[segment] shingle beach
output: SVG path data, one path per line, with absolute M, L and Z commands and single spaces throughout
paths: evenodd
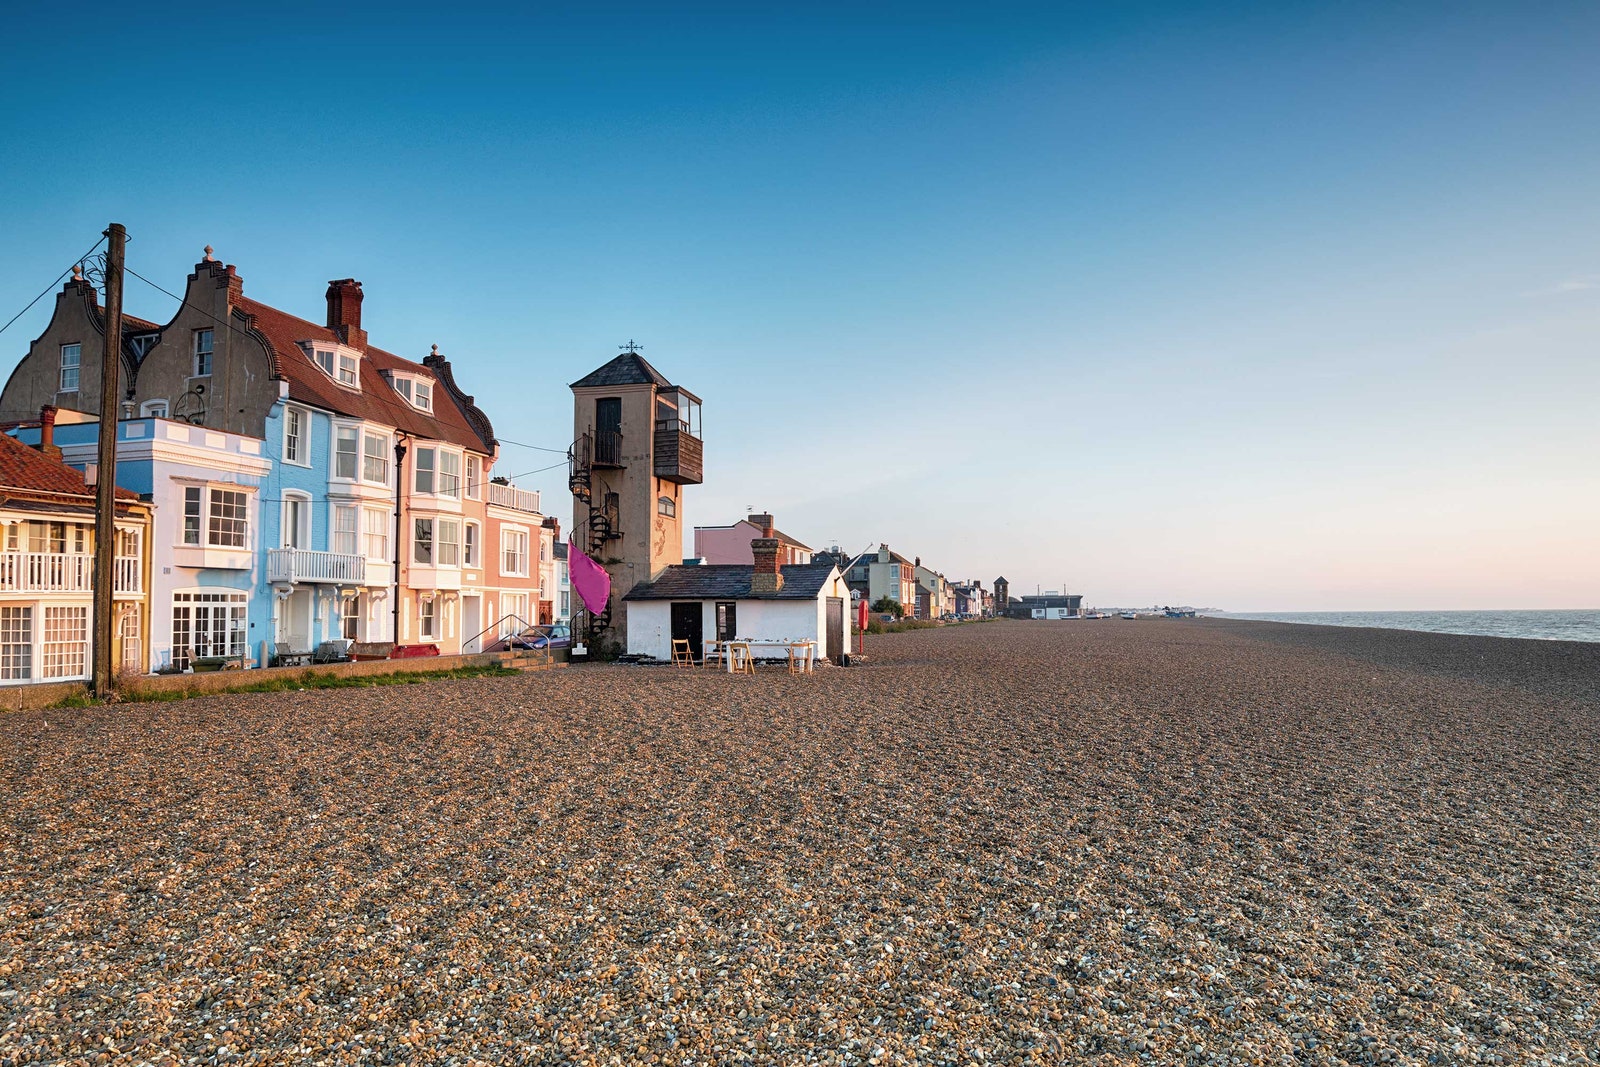
M 868 663 L 806 677 L 609 666 L 373 689 L 217 696 L 180 703 L 0 714 L 0 1064 L 41 1063 L 659 1063 L 1600 1063 L 1600 647 L 1211 620 L 997 623 L 868 638 Z

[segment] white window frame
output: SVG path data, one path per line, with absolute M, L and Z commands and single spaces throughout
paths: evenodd
M 165 399 L 144 401 L 141 407 L 141 417 L 150 418 L 168 418 L 169 402 Z
M 6 604 L 0 606 L 0 680 L 11 681 L 31 680 L 34 660 L 34 604 Z
M 238 549 L 247 549 L 250 543 L 249 494 L 240 489 L 221 486 L 207 486 L 207 505 L 205 513 L 205 543 L 208 547 Z M 228 508 L 235 506 L 232 502 L 219 500 L 223 496 L 238 496 L 243 510 L 242 516 L 219 514 L 219 507 Z M 225 540 L 218 540 L 219 531 L 228 528 L 222 524 L 239 523 L 239 541 L 236 545 L 231 537 Z
M 419 378 L 414 382 L 412 404 L 419 410 L 431 413 L 433 409 L 432 399 L 433 393 L 433 383 L 425 379 Z
M 469 569 L 475 569 L 481 567 L 482 540 L 482 524 L 470 520 L 463 523 L 462 540 L 462 567 Z
M 285 408 L 283 424 L 283 459 L 285 463 L 305 467 L 311 467 L 311 459 L 309 451 L 309 431 L 311 420 L 309 410 L 300 407 L 290 406 Z
M 60 346 L 60 361 L 58 383 L 58 392 L 78 392 L 81 384 L 81 343 L 67 343 Z M 70 370 L 70 386 L 68 382 L 68 374 Z M 69 351 L 71 356 L 71 362 L 69 362 Z
M 336 356 L 333 349 L 320 347 L 312 345 L 312 362 L 331 378 L 338 380 L 335 372 Z
M 89 632 L 88 606 L 47 604 L 43 606 L 40 640 L 40 677 L 44 679 L 66 679 L 83 677 L 88 674 Z
M 465 474 L 466 480 L 465 495 L 468 499 L 477 500 L 481 498 L 484 475 L 484 465 L 481 457 L 471 453 L 466 453 Z
M 354 482 L 360 480 L 364 471 L 363 432 L 361 425 L 343 422 L 335 422 L 332 426 L 330 475 L 331 480 Z M 340 469 L 341 458 L 349 456 L 350 468 L 349 473 L 342 473 Z M 349 443 L 352 447 L 349 452 L 342 452 L 340 447 L 342 443 Z M 346 434 L 346 439 L 340 436 Z
M 199 484 L 189 483 L 183 485 L 183 503 L 179 533 L 179 546 L 233 549 L 237 550 L 250 548 L 253 522 L 250 505 L 251 493 L 244 487 L 234 484 Z M 229 537 L 226 542 L 213 538 L 213 518 L 219 523 L 242 522 L 242 544 L 232 544 Z M 244 513 L 242 519 L 235 516 L 215 514 L 219 505 L 218 494 L 236 494 L 243 498 Z
M 337 355 L 337 369 L 336 380 L 339 384 L 348 388 L 359 389 L 360 379 L 360 369 L 359 356 L 340 350 Z
M 449 518 L 439 518 L 435 524 L 434 555 L 438 567 L 459 567 L 461 558 L 461 525 L 460 520 Z
M 460 499 L 462 453 L 439 449 L 437 457 L 437 495 Z
M 361 480 L 368 484 L 387 486 L 391 485 L 392 451 L 392 443 L 388 434 L 364 429 L 361 435 L 362 448 Z M 375 461 L 381 464 L 383 474 L 381 480 L 369 476 L 369 467 Z M 380 447 L 376 453 L 368 449 L 375 441 Z
M 196 329 L 192 335 L 193 377 L 210 377 L 214 367 L 214 329 Z
M 361 509 L 355 505 L 343 504 L 335 504 L 330 507 L 329 526 L 329 550 L 335 553 L 353 556 L 361 555 L 362 546 Z
M 413 453 L 413 493 L 421 495 L 435 495 L 438 485 L 438 449 L 433 446 L 417 446 Z M 428 462 L 424 465 L 424 456 Z M 426 483 L 423 482 L 426 474 Z
M 435 639 L 439 637 L 438 597 L 421 597 L 418 602 L 418 617 L 419 625 L 418 632 L 420 638 Z
M 367 559 L 389 561 L 391 557 L 389 541 L 393 518 L 387 510 L 375 508 L 362 508 L 362 547 Z M 376 555 L 373 551 L 374 547 L 380 548 Z
M 435 518 L 427 516 L 413 517 L 412 531 L 413 565 L 433 567 L 437 561 Z
M 507 576 L 522 577 L 529 577 L 530 551 L 529 528 L 518 526 L 501 526 L 500 573 Z M 520 569 L 515 569 L 518 560 L 520 560 Z M 508 559 L 512 563 L 508 567 Z

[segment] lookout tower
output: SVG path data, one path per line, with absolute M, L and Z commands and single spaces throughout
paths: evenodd
M 612 595 L 605 614 L 590 621 L 589 637 L 598 645 L 621 646 L 627 629 L 622 598 L 638 583 L 657 579 L 667 566 L 681 563 L 684 525 L 683 486 L 704 481 L 699 397 L 671 383 L 640 355 L 631 341 L 617 357 L 571 385 L 575 406 L 574 438 L 570 458 L 569 484 L 574 500 L 572 542 L 606 569 L 612 580 Z

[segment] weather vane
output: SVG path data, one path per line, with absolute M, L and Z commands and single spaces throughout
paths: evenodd
M 630 339 L 626 344 L 619 345 L 619 349 L 631 353 L 635 353 L 642 350 L 643 346 Z

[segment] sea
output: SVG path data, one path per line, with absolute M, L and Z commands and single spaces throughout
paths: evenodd
M 1383 628 L 1485 636 L 1593 642 L 1600 642 L 1600 610 L 1575 609 L 1569 610 L 1421 611 L 1247 613 L 1212 611 L 1204 613 L 1216 617 L 1322 625 Z

